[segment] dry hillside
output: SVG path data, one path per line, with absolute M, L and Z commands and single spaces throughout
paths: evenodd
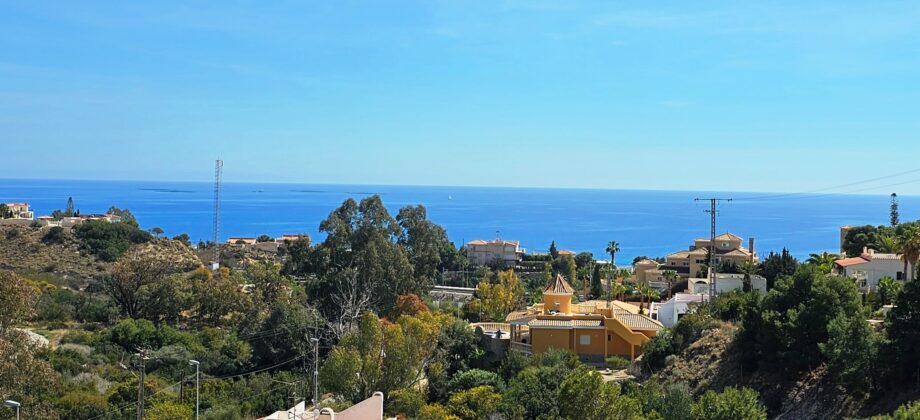
M 0 270 L 10 270 L 20 272 L 43 272 L 52 273 L 65 280 L 82 283 L 107 271 L 111 264 L 99 260 L 94 256 L 82 249 L 79 242 L 68 229 L 63 237 L 62 244 L 46 244 L 42 240 L 48 229 L 14 226 L 0 226 Z M 155 239 L 145 244 L 138 245 L 148 252 L 157 253 L 174 262 L 184 271 L 191 270 L 202 264 L 192 250 L 179 242 L 166 239 Z
M 820 367 L 804 375 L 796 381 L 785 380 L 777 374 L 779 369 L 771 372 L 759 371 L 753 374 L 745 375 L 741 368 L 739 353 L 732 343 L 735 327 L 730 324 L 725 324 L 720 328 L 705 331 L 702 337 L 679 355 L 668 357 L 666 369 L 652 376 L 657 379 L 669 383 L 685 382 L 696 395 L 708 389 L 720 390 L 728 386 L 745 386 L 757 390 L 773 418 L 786 419 L 838 419 L 864 415 L 866 401 L 848 396 L 831 382 L 824 367 Z

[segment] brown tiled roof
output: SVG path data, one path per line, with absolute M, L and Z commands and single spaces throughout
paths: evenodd
M 556 278 L 549 284 L 545 288 L 543 291 L 544 294 L 573 294 L 574 290 L 570 284 L 565 280 L 561 274 L 557 274 Z
M 685 250 L 683 251 L 679 251 L 671 254 L 666 257 L 667 258 L 686 258 L 690 255 L 690 251 Z
M 614 309 L 614 317 L 631 329 L 646 330 L 652 330 L 657 331 L 663 329 L 662 324 L 644 315 L 629 313 L 625 311 Z
M 868 262 L 867 260 L 861 257 L 853 257 L 851 258 L 847 258 L 836 260 L 835 264 L 842 267 L 847 267 L 855 265 L 863 264 Z
M 742 238 L 736 235 L 729 232 L 727 232 L 715 237 L 716 240 L 742 240 Z

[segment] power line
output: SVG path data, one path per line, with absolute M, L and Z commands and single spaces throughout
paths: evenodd
M 276 368 L 287 364 L 297 360 L 303 356 L 299 355 L 298 356 L 283 362 L 264 368 L 243 373 L 239 374 L 232 375 L 220 377 L 205 378 L 204 381 L 222 380 L 235 378 L 242 377 L 248 375 L 262 372 Z
M 763 200 L 809 198 L 813 198 L 831 195 L 847 193 L 846 191 L 842 192 L 832 192 L 812 196 L 811 194 L 824 192 L 860 185 L 883 180 L 898 177 L 909 174 L 920 172 L 920 168 L 910 170 L 896 173 L 854 182 L 801 192 L 771 194 L 736 198 L 737 201 L 750 201 Z M 884 186 L 875 186 L 866 188 L 861 190 L 849 191 L 849 193 L 869 190 L 879 188 L 883 188 L 915 182 L 920 182 L 920 180 L 915 180 Z

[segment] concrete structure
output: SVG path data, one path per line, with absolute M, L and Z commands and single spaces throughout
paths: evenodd
M 380 420 L 384 418 L 383 409 L 384 397 L 382 392 L 375 392 L 371 397 L 352 406 L 339 413 L 335 413 L 331 408 L 323 408 L 318 416 L 312 407 L 306 407 L 304 401 L 302 401 L 289 410 L 275 412 L 268 416 L 260 418 L 259 420 L 287 420 L 291 419 L 304 420 Z
M 12 202 L 10 203 L 1 203 L 5 204 L 11 214 L 9 218 L 14 219 L 19 219 L 30 220 L 34 219 L 34 212 L 30 208 L 29 203 L 23 202 Z M 0 218 L 2 218 L 1 214 Z
M 485 353 L 484 357 L 479 360 L 477 364 L 479 368 L 488 368 L 504 360 L 506 354 L 510 347 L 511 331 L 511 326 L 507 323 L 494 323 L 487 322 L 470 324 L 479 338 Z
M 681 317 L 688 312 L 690 306 L 696 304 L 708 301 L 708 287 L 704 293 L 695 294 L 685 293 L 680 293 L 676 294 L 668 301 L 661 303 L 652 302 L 650 310 L 652 317 L 658 321 L 666 327 L 673 327 Z
M 512 267 L 519 261 L 520 261 L 525 253 L 524 249 L 519 247 L 519 241 L 509 241 L 497 239 L 492 241 L 476 240 L 468 242 L 465 246 L 465 253 L 470 262 L 475 265 L 489 265 L 494 263 L 498 263 L 505 267 Z
M 840 228 L 840 256 L 847 256 L 846 252 L 844 248 L 846 242 L 846 238 L 849 233 L 854 227 L 847 225 L 845 225 Z
M 687 250 L 679 251 L 667 256 L 665 264 L 661 265 L 658 270 L 673 270 L 681 277 L 685 279 L 696 276 L 703 272 L 703 268 L 708 262 L 709 254 L 708 250 L 712 245 L 710 239 L 696 239 L 691 247 Z M 715 243 L 712 247 L 714 251 L 713 259 L 716 266 L 730 261 L 738 266 L 747 261 L 757 262 L 758 258 L 754 249 L 754 239 L 750 237 L 747 248 L 742 247 L 742 238 L 731 233 L 725 233 L 715 237 Z
M 899 254 L 878 253 L 871 249 L 865 248 L 860 256 L 856 257 L 839 259 L 835 261 L 835 273 L 838 275 L 857 279 L 861 288 L 866 291 L 877 288 L 879 280 L 884 277 L 889 277 L 893 279 L 902 281 L 906 279 L 903 261 Z
M 659 322 L 639 313 L 638 307 L 614 300 L 609 307 L 605 301 L 591 301 L 575 304 L 571 303 L 574 290 L 561 275 L 557 276 L 543 291 L 543 303 L 529 307 L 526 311 L 509 314 L 507 319 L 511 328 L 511 349 L 527 353 L 540 353 L 553 349 L 571 350 L 586 362 L 601 363 L 608 357 L 616 355 L 633 359 L 641 353 L 641 347 L 663 328 Z
M 716 294 L 734 291 L 743 291 L 744 279 L 744 274 L 716 273 Z M 709 278 L 691 278 L 688 282 L 688 292 L 696 294 L 701 293 L 709 293 Z M 767 279 L 759 275 L 751 275 L 751 288 L 762 293 L 767 293 Z

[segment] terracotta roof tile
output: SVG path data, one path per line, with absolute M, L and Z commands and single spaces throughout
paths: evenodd
M 572 286 L 563 278 L 561 274 L 557 274 L 556 278 L 549 284 L 544 288 L 543 293 L 546 294 L 573 294 L 574 290 Z

